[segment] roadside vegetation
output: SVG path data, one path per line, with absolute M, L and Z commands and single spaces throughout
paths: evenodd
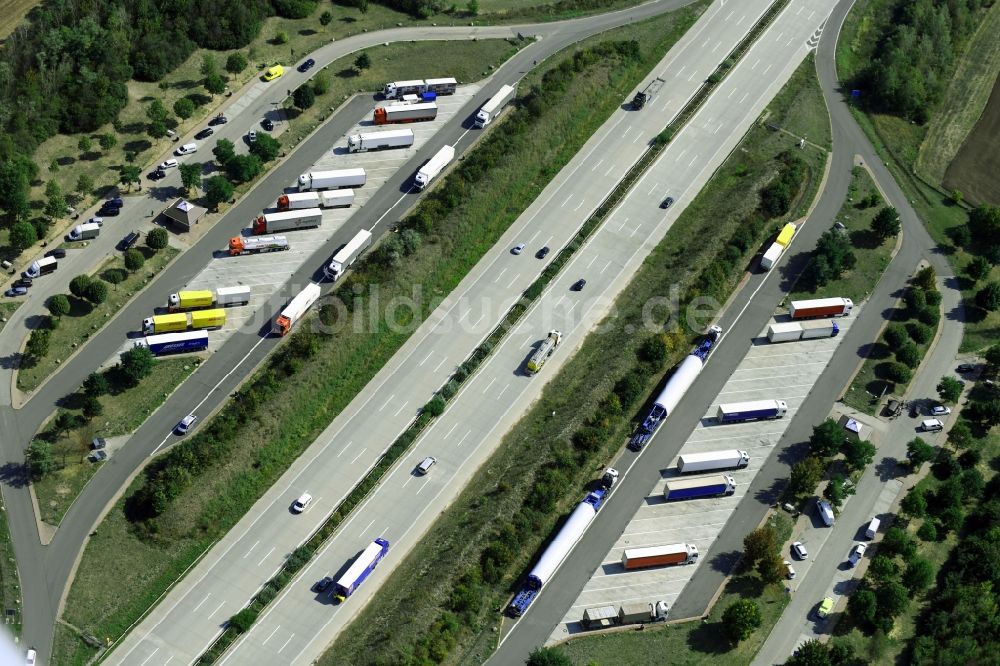
M 861 90 L 855 117 L 893 173 L 896 180 L 962 280 L 960 284 L 968 307 L 962 351 L 984 350 L 1000 333 L 1000 253 L 992 250 L 996 241 L 980 245 L 981 238 L 969 233 L 978 210 L 980 217 L 1000 217 L 996 209 L 973 209 L 966 205 L 961 183 L 950 181 L 946 186 L 940 179 L 944 169 L 955 169 L 963 159 L 982 172 L 985 158 L 972 148 L 989 151 L 989 144 L 969 134 L 973 124 L 983 114 L 1000 114 L 1000 109 L 986 103 L 990 86 L 1000 71 L 1000 55 L 994 26 L 1000 24 L 1000 3 L 966 0 L 949 3 L 940 0 L 861 0 L 852 8 L 843 27 L 837 53 L 838 72 L 847 89 Z M 963 157 L 958 148 L 967 140 L 971 150 Z M 1000 193 L 993 191 L 993 203 L 1000 201 Z M 898 76 L 899 86 L 891 83 Z
M 311 325 L 302 325 L 241 391 L 241 401 L 229 405 L 194 436 L 154 462 L 134 483 L 90 540 L 67 601 L 66 621 L 94 635 L 118 637 L 205 548 L 227 531 L 407 339 L 409 332 L 351 326 L 352 313 L 329 303 L 319 308 L 318 319 L 337 331 L 333 337 L 313 332 Z M 465 275 L 605 119 L 650 66 L 629 48 L 622 52 L 611 42 L 602 55 L 586 63 L 587 76 L 564 72 L 526 81 L 525 92 L 537 82 L 536 105 L 512 111 L 417 209 L 423 221 L 420 230 L 408 229 L 374 249 L 340 288 L 378 283 L 380 299 L 411 295 L 414 284 L 433 296 L 411 322 L 413 329 Z M 644 46 L 664 52 L 696 19 L 703 4 L 628 30 Z M 112 557 L 137 563 L 124 574 L 92 565 Z M 592 92 L 595 79 L 614 92 L 601 104 L 596 104 Z M 442 209 L 443 193 L 460 189 L 467 194 Z M 69 652 L 87 653 L 82 643 L 63 647 Z
M 3 608 L 13 610 L 13 615 L 5 615 L 7 629 L 16 637 L 20 636 L 22 616 L 20 607 L 22 596 L 14 552 L 5 508 L 0 508 L 0 602 Z
M 837 626 L 833 645 L 847 645 L 869 663 L 889 665 L 899 663 L 927 664 L 991 662 L 1000 642 L 994 629 L 997 592 L 992 586 L 999 563 L 996 537 L 1000 526 L 1000 483 L 996 473 L 1000 459 L 1000 395 L 993 385 L 981 380 L 972 389 L 960 415 L 949 430 L 947 444 L 937 449 L 917 437 L 908 445 L 908 471 L 923 477 L 902 499 L 896 518 L 867 555 L 867 570 L 861 584 L 849 599 L 845 618 Z M 1000 346 L 991 348 L 986 369 L 980 379 L 996 378 L 1000 370 Z
M 867 170 L 856 166 L 852 171 L 852 178 L 847 197 L 835 219 L 842 228 L 836 227 L 825 233 L 805 270 L 786 300 L 793 300 L 839 296 L 852 299 L 856 303 L 861 303 L 874 288 L 888 264 L 899 232 L 899 218 L 895 210 L 886 206 Z
M 902 396 L 936 334 L 941 315 L 940 307 L 941 295 L 936 286 L 936 276 L 933 268 L 928 266 L 920 270 L 911 279 L 901 301 L 890 315 L 888 324 L 877 341 L 870 345 L 861 368 L 855 376 L 843 399 L 844 404 L 868 414 L 874 415 L 881 404 L 881 398 L 890 395 Z
M 6 301 L 4 302 L 0 302 L 0 331 L 2 331 L 13 312 L 21 305 L 21 301 Z
M 88 459 L 94 438 L 107 439 L 129 434 L 138 428 L 197 367 L 202 359 L 198 357 L 159 359 L 149 364 L 149 374 L 136 381 L 135 377 L 146 371 L 135 366 L 147 363 L 149 357 L 135 359 L 130 355 L 123 359 L 122 364 L 102 373 L 94 373 L 77 392 L 63 399 L 63 406 L 35 438 L 31 446 L 32 458 L 41 473 L 32 481 L 42 521 L 56 526 L 82 489 L 98 469 L 99 464 Z M 109 457 L 114 455 L 113 451 L 105 449 Z
M 167 232 L 158 227 L 147 234 L 145 243 L 109 259 L 91 275 L 78 275 L 69 284 L 70 293 L 51 296 L 45 304 L 49 314 L 39 317 L 40 321 L 31 334 L 19 361 L 17 383 L 19 390 L 30 392 L 34 390 L 112 317 L 136 294 L 142 290 L 180 251 L 167 245 Z M 137 330 L 142 322 L 135 322 Z
M 613 306 L 616 316 L 602 323 L 546 388 L 538 402 L 501 443 L 500 448 L 381 588 L 380 592 L 322 658 L 320 664 L 335 664 L 340 654 L 365 655 L 361 663 L 417 663 L 448 660 L 480 664 L 494 651 L 502 607 L 555 525 L 579 498 L 607 459 L 622 446 L 635 421 L 644 414 L 643 401 L 660 382 L 666 369 L 689 352 L 692 332 L 678 325 L 691 297 L 707 294 L 723 301 L 737 283 L 766 236 L 777 231 L 781 224 L 802 214 L 817 191 L 826 155 L 810 148 L 795 154 L 808 165 L 782 216 L 772 217 L 761 211 L 758 193 L 788 168 L 786 152 L 799 140 L 782 132 L 756 125 L 695 200 L 688 206 Z M 806 109 L 810 103 L 822 104 L 810 57 L 770 106 L 770 119 L 800 136 L 799 113 L 811 118 L 816 109 Z M 655 332 L 643 327 L 642 308 L 653 298 L 667 294 L 672 284 L 681 288 L 682 312 L 656 311 L 655 317 L 664 327 Z M 607 364 L 607 349 L 615 349 L 616 364 Z

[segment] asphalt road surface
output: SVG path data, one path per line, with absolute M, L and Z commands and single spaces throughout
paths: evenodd
M 781 442 L 755 480 L 742 503 L 708 553 L 699 569 L 671 611 L 672 618 L 700 617 L 742 552 L 742 539 L 762 518 L 780 494 L 790 466 L 803 457 L 804 448 L 796 445 L 806 441 L 813 426 L 824 419 L 885 322 L 907 279 L 923 257 L 943 276 L 952 271 L 899 188 L 855 122 L 840 93 L 834 65 L 834 52 L 840 25 L 854 0 L 844 0 L 833 9 L 818 47 L 817 70 L 831 116 L 833 131 L 833 161 L 823 194 L 811 216 L 796 235 L 795 248 L 778 267 L 779 279 L 753 275 L 720 323 L 731 339 L 744 340 L 756 334 L 787 292 L 822 232 L 829 228 L 847 194 L 854 155 L 859 155 L 869 166 L 890 204 L 899 211 L 903 224 L 903 243 L 810 397 L 802 405 Z M 744 348 L 723 343 L 712 355 L 704 371 L 643 455 L 648 456 L 620 484 L 593 524 L 490 663 L 503 664 L 523 663 L 530 650 L 544 642 L 631 518 L 635 508 L 658 480 L 659 470 L 669 465 L 678 452 L 677 442 L 683 441 L 721 388 Z
M 36 647 L 44 664 L 50 654 L 53 627 L 64 591 L 86 538 L 128 479 L 148 458 L 178 418 L 197 404 L 202 414 L 211 411 L 275 344 L 275 340 L 261 338 L 257 330 L 238 333 L 188 380 L 187 389 L 174 394 L 95 477 L 67 513 L 50 545 L 40 545 L 23 464 L 23 451 L 33 433 L 52 410 L 56 400 L 79 385 L 86 375 L 112 354 L 135 322 L 161 303 L 162 295 L 199 273 L 211 252 L 221 247 L 253 216 L 272 202 L 274 192 L 292 182 L 334 144 L 338 144 L 356 117 L 370 108 L 371 98 L 356 98 L 296 149 L 286 161 L 273 170 L 199 241 L 153 281 L 152 286 L 125 308 L 16 413 L 9 406 L 9 392 L 0 409 L 0 425 L 3 429 L 3 491 L 24 594 L 23 641 Z M 610 28 L 651 17 L 687 4 L 684 0 L 663 0 L 609 14 L 534 26 L 509 26 L 486 28 L 406 28 L 362 34 L 329 44 L 312 55 L 321 66 L 348 53 L 387 41 L 507 37 L 519 34 L 541 37 L 496 71 L 491 81 L 457 118 L 418 154 L 338 234 L 316 252 L 314 260 L 292 277 L 285 289 L 276 292 L 270 303 L 272 312 L 312 276 L 316 267 L 360 228 L 369 228 L 395 205 L 404 210 L 416 194 L 401 196 L 404 181 L 443 144 L 455 145 L 459 154 L 468 147 L 475 135 L 466 135 L 475 110 L 503 84 L 516 82 L 534 63 L 577 41 Z M 229 106 L 231 133 L 240 137 L 307 77 L 289 68 L 276 87 L 252 85 L 249 93 Z M 39 305 L 48 294 L 64 292 L 69 278 L 98 263 L 97 253 L 108 250 L 101 245 L 91 245 L 94 254 L 65 264 L 32 289 L 32 302 Z M 0 352 L 9 371 L 31 315 L 38 312 L 23 305 L 0 336 Z M 125 208 L 141 218 L 143 209 L 128 201 Z M 116 225 L 126 230 L 131 219 L 123 214 Z M 9 384 L 9 372 L 0 381 Z

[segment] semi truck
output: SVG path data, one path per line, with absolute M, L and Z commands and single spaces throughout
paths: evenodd
M 532 375 L 536 374 L 544 365 L 561 342 L 561 332 L 552 330 L 531 357 L 526 365 L 527 374 Z
M 220 328 L 226 324 L 226 312 L 223 308 L 212 309 L 198 310 L 193 312 L 158 315 L 144 319 L 142 329 L 145 335 L 184 331 L 188 329 L 199 329 Z
M 711 452 L 687 454 L 679 456 L 677 464 L 677 469 L 680 474 L 683 474 L 746 468 L 749 464 L 750 458 L 747 452 L 742 450 L 724 450 Z
M 513 99 L 516 94 L 516 88 L 509 85 L 503 85 L 496 94 L 487 101 L 480 109 L 477 113 L 474 124 L 476 128 L 481 129 L 485 127 L 498 117 L 503 108 Z
M 619 605 L 609 605 L 585 609 L 581 623 L 585 629 L 605 628 L 625 624 L 640 624 L 664 621 L 668 618 L 669 607 L 665 601 L 659 601 L 651 603 L 636 602 Z
M 290 246 L 287 240 L 284 236 L 262 236 L 247 238 L 240 236 L 230 238 L 228 249 L 229 256 L 236 256 L 252 254 L 258 254 L 271 252 L 288 250 Z
M 362 229 L 355 236 L 352 240 L 334 254 L 330 262 L 324 270 L 325 276 L 334 281 L 340 278 L 346 271 L 371 244 L 372 240 L 372 235 L 369 231 Z
M 776 242 L 771 244 L 771 245 L 761 258 L 761 267 L 766 270 L 769 270 L 776 264 L 784 250 L 785 247 Z
M 721 423 L 734 423 L 758 420 L 783 418 L 787 411 L 787 402 L 780 400 L 760 400 L 736 403 L 720 404 L 717 413 L 717 420 Z
M 583 614 L 582 623 L 585 629 L 606 628 L 618 624 L 619 622 L 620 607 L 611 605 L 585 609 Z
M 622 565 L 626 570 L 630 570 L 654 566 L 685 564 L 694 564 L 698 558 L 698 550 L 695 545 L 684 543 L 625 549 L 622 555 Z
M 363 583 L 389 551 L 389 542 L 383 538 L 378 538 L 368 545 L 365 549 L 337 581 L 334 586 L 334 594 L 339 602 L 343 602 Z
M 414 94 L 421 95 L 427 92 L 432 92 L 438 95 L 444 95 L 455 94 L 457 87 L 457 80 L 453 78 L 438 78 L 434 79 L 401 81 L 386 83 L 383 89 L 383 96 L 387 99 L 402 99 L 404 95 Z
M 341 207 L 348 207 L 352 205 L 355 197 L 355 191 L 349 188 L 319 192 L 312 191 L 283 194 L 277 199 L 276 208 L 280 211 L 297 210 L 320 207 L 326 208 Z
M 598 489 L 589 493 L 585 498 L 574 510 L 530 572 L 524 585 L 508 605 L 506 612 L 511 617 L 520 617 L 528 608 L 568 554 L 582 536 L 602 505 L 607 491 L 603 489 Z
M 837 297 L 831 298 L 815 299 L 791 302 L 789 312 L 791 319 L 799 319 L 823 317 L 846 316 L 850 314 L 853 308 L 853 300 L 846 298 Z
M 366 184 L 366 172 L 362 167 L 336 170 L 311 172 L 298 176 L 298 192 L 336 188 L 348 188 L 361 187 Z
M 22 273 L 23 277 L 32 278 L 32 279 L 54 272 L 58 267 L 58 263 L 56 257 L 45 257 L 37 261 L 32 262 L 26 270 Z
M 87 223 L 82 225 L 78 225 L 71 229 L 67 236 L 70 241 L 79 241 L 92 239 L 98 237 L 100 233 L 101 227 L 98 223 Z
M 314 283 L 310 283 L 300 293 L 296 295 L 280 313 L 276 319 L 271 332 L 281 336 L 286 335 L 291 329 L 305 314 L 320 296 L 320 286 Z
M 736 484 L 732 476 L 726 475 L 716 475 L 689 479 L 669 479 L 666 484 L 664 492 L 664 498 L 669 501 L 676 500 L 695 499 L 713 497 L 725 495 L 731 495 L 735 492 Z
M 830 320 L 806 320 L 801 322 L 776 323 L 769 326 L 768 331 L 768 338 L 771 343 L 779 342 L 794 341 L 802 339 L 810 339 L 832 337 L 838 336 L 840 330 L 838 324 Z
M 250 286 L 239 286 L 235 287 L 222 287 L 215 290 L 198 290 L 180 291 L 169 295 L 168 302 L 168 311 L 172 312 L 213 307 L 224 307 L 236 305 L 245 305 L 249 302 L 251 291 Z
M 428 184 L 442 172 L 453 159 L 455 154 L 454 146 L 445 145 L 425 164 L 419 169 L 415 177 L 415 185 L 419 191 L 426 188 Z
M 143 346 L 149 349 L 156 356 L 179 353 L 200 351 L 208 348 L 208 333 L 203 330 L 146 336 L 141 340 L 136 342 L 136 346 Z
M 637 92 L 633 98 L 631 104 L 632 110 L 641 110 L 659 91 L 665 83 L 664 79 L 657 77 L 651 82 L 641 91 Z
M 395 104 L 377 108 L 373 111 L 373 125 L 380 125 L 404 123 L 430 121 L 437 117 L 438 108 L 435 102 L 427 103 L 405 104 Z
M 414 137 L 412 130 L 406 129 L 377 132 L 365 132 L 348 136 L 348 149 L 351 153 L 396 148 L 405 148 L 413 145 Z
M 679 365 L 655 401 L 653 406 L 629 441 L 628 449 L 639 452 L 653 436 L 658 428 L 675 408 L 700 373 L 711 351 L 721 336 L 723 330 L 718 326 L 712 326 L 692 352 Z
M 258 217 L 254 220 L 251 231 L 253 235 L 273 234 L 277 232 L 318 227 L 322 221 L 322 212 L 318 207 L 299 210 L 291 210 L 265 214 Z

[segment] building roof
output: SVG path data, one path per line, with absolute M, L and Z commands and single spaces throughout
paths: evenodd
M 163 214 L 178 224 L 186 229 L 190 229 L 192 225 L 197 224 L 198 220 L 207 212 L 207 209 L 193 204 L 182 198 L 178 198 L 173 204 L 163 211 Z

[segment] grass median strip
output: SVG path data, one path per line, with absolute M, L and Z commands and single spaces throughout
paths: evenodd
M 548 105 L 538 104 L 534 111 L 516 109 L 469 154 L 417 209 L 422 232 L 398 234 L 401 247 L 387 240 L 371 252 L 355 274 L 345 278 L 340 290 L 377 283 L 383 303 L 397 296 L 413 297 L 413 285 L 420 285 L 425 296 L 411 322 L 397 321 L 394 329 L 381 317 L 373 328 L 351 325 L 355 314 L 349 310 L 339 321 L 336 308 L 319 307 L 319 320 L 338 329 L 334 336 L 313 335 L 310 326 L 302 326 L 242 392 L 242 400 L 228 406 L 187 443 L 158 460 L 133 484 L 90 541 L 68 598 L 64 619 L 81 630 L 102 637 L 118 637 L 214 539 L 228 531 L 399 348 L 419 322 L 436 307 L 618 105 L 650 65 L 618 56 L 612 47 L 609 60 L 591 62 L 578 79 L 558 73 L 539 83 Z M 665 51 L 695 20 L 704 3 L 629 28 L 627 32 L 644 49 Z M 189 486 L 171 486 L 160 470 L 172 469 L 175 460 L 199 482 Z M 144 499 L 152 487 L 164 488 L 168 501 L 152 516 Z M 125 572 L 112 572 L 98 564 L 112 558 L 136 563 Z M 592 93 L 597 81 L 608 90 L 608 99 L 596 100 Z M 466 196 L 453 197 L 459 188 Z

